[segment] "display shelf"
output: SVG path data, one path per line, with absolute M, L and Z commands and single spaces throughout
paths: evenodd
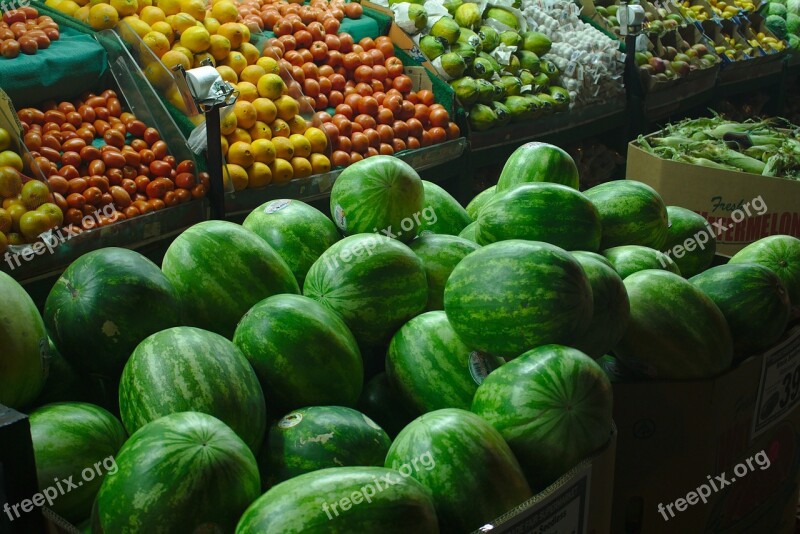
M 29 420 L 26 415 L 0 404 L 0 502 L 13 506 L 34 495 L 38 490 L 34 453 L 31 437 Z M 0 532 L 7 534 L 19 534 L 43 531 L 44 527 L 42 516 L 37 507 L 28 513 L 20 512 L 20 516 L 10 520 L 6 512 L 0 512 Z
M 308 202 L 326 198 L 330 195 L 330 191 L 342 170 L 338 169 L 328 173 L 317 175 L 302 179 L 293 180 L 285 184 L 273 185 L 257 189 L 249 189 L 227 194 L 225 198 L 225 206 L 226 218 L 233 218 L 249 212 L 266 202 L 274 199 L 287 198 L 296 199 Z M 429 170 L 448 163 L 461 157 L 467 148 L 467 142 L 465 138 L 458 138 L 444 143 L 415 150 L 398 153 L 397 157 L 406 162 L 419 172 Z M 450 175 L 446 173 L 436 173 L 431 181 L 441 181 Z

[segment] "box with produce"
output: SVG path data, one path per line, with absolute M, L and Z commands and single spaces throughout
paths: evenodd
M 636 60 L 643 86 L 647 93 L 658 92 L 674 86 L 682 81 L 700 78 L 706 81 L 715 78 L 719 61 L 708 49 L 708 41 L 691 26 L 680 30 L 670 30 L 659 36 L 651 33 L 647 51 L 636 52 Z
M 645 11 L 645 18 L 642 26 L 645 33 L 652 33 L 661 34 L 666 31 L 673 30 L 687 23 L 674 3 L 656 6 L 645 0 L 639 3 Z M 599 2 L 595 3 L 590 0 L 584 0 L 582 13 L 621 39 L 620 28 L 617 13 L 620 6 L 619 2 Z
M 758 12 L 753 13 L 749 13 L 743 19 L 742 26 L 747 28 L 745 35 L 750 45 L 754 47 L 759 47 L 765 55 L 774 55 L 779 54 L 787 49 L 787 45 L 791 46 L 788 42 L 789 35 L 787 22 L 787 31 L 782 31 L 781 27 L 774 28 L 777 32 L 767 24 L 766 19 Z
M 774 0 L 766 4 L 759 12 L 764 17 L 766 17 L 765 23 L 768 29 L 779 39 L 786 39 L 790 48 L 793 50 L 794 54 L 800 54 L 800 3 L 794 1 L 790 2 L 785 0 Z
M 800 139 L 797 134 L 797 127 L 778 121 L 736 123 L 719 118 L 683 121 L 631 143 L 628 152 L 628 177 L 644 181 L 658 190 L 667 202 L 694 210 L 714 225 L 718 243 L 717 250 L 724 254 L 733 254 L 748 244 L 766 236 L 784 234 L 800 237 L 800 214 L 796 200 L 800 190 Z M 743 212 L 743 204 L 751 202 L 759 203 Z

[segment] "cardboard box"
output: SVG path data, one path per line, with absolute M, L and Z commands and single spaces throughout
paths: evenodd
M 546 534 L 573 533 L 604 533 L 609 531 L 614 480 L 615 458 L 617 439 L 617 431 L 615 426 L 608 443 L 592 457 L 584 460 L 546 489 L 501 517 L 482 527 L 474 532 L 508 533 L 525 534 L 529 533 Z
M 794 532 L 800 474 L 800 328 L 798 324 L 776 346 L 763 354 L 749 358 L 732 370 L 714 379 L 674 382 L 654 381 L 614 383 L 614 417 L 619 429 L 611 531 L 633 533 L 718 532 Z M 698 500 L 697 491 L 708 492 L 707 501 Z M 699 489 L 702 484 L 709 488 L 711 481 L 718 491 Z
M 800 181 L 782 178 L 769 177 L 742 172 L 713 169 L 661 159 L 644 151 L 634 142 L 629 143 L 626 178 L 647 183 L 658 191 L 667 205 L 675 205 L 690 209 L 702 215 L 716 228 L 726 228 L 724 232 L 717 232 L 717 252 L 731 256 L 748 244 L 770 235 L 785 234 L 800 238 Z M 762 199 L 754 204 L 753 199 Z

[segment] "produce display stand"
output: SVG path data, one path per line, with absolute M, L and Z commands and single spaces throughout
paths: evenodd
M 475 531 L 475 533 L 545 533 L 568 532 L 576 533 L 595 532 L 606 532 L 610 521 L 612 502 L 617 441 L 616 425 L 607 444 L 589 458 L 585 459 L 544 490 L 502 516 Z
M 620 430 L 616 465 L 613 514 L 611 532 L 631 532 L 662 533 L 710 531 L 717 532 L 794 532 L 800 474 L 800 398 L 793 389 L 785 390 L 785 376 L 794 377 L 800 368 L 800 329 L 799 325 L 788 331 L 780 342 L 766 352 L 749 358 L 733 369 L 716 378 L 688 381 L 614 382 L 614 418 Z M 699 502 L 692 506 L 672 507 L 673 516 L 658 510 L 686 497 L 688 493 L 721 474 L 731 483 L 707 496 L 707 503 Z M 763 450 L 771 465 L 764 469 L 765 460 L 746 472 L 740 467 Z
M 0 404 L 0 502 L 12 504 L 20 503 L 38 492 L 38 485 L 33 447 L 31 439 L 30 426 L 27 416 L 17 411 Z M 29 513 L 21 513 L 12 522 L 6 512 L 0 511 L 0 532 L 11 534 L 27 534 L 33 532 L 42 532 L 44 528 L 44 521 L 37 507 Z

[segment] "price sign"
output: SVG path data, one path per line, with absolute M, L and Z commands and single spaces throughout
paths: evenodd
M 786 339 L 767 353 L 763 360 L 761 377 L 754 418 L 752 437 L 759 435 L 779 421 L 788 413 L 795 408 L 800 400 L 800 326 L 791 331 Z

